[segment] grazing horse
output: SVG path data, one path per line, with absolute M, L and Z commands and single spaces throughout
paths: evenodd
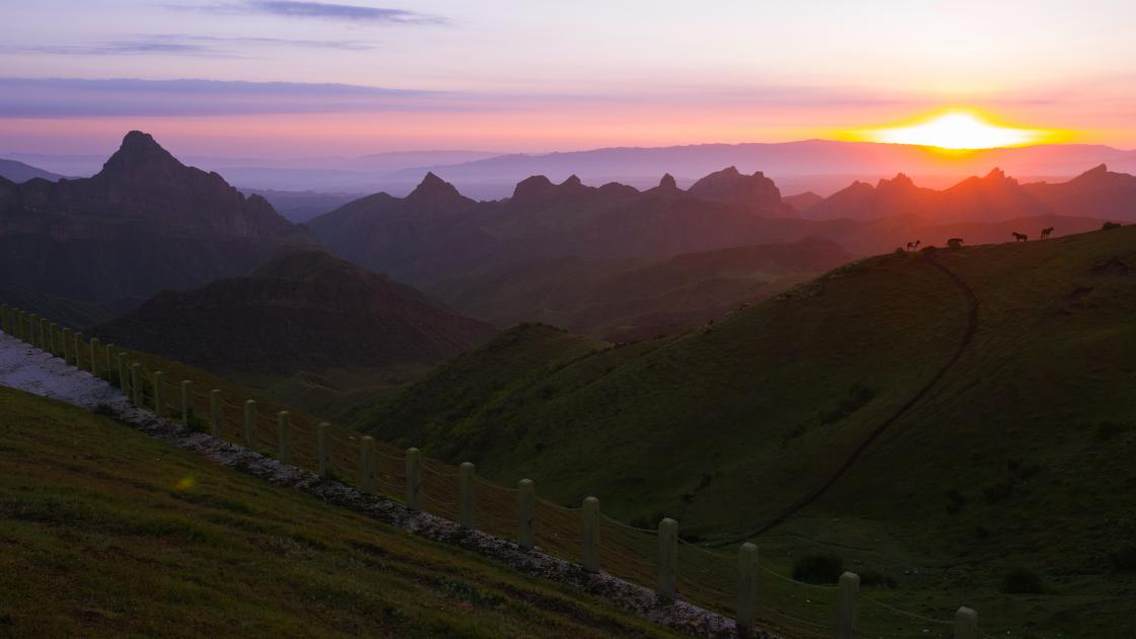
M 961 247 L 964 241 L 962 238 L 951 238 L 947 240 L 948 247 L 952 249 L 957 249 Z
M 1040 235 L 1041 239 L 1048 239 L 1054 230 L 1053 226 L 1042 229 Z
M 906 247 L 908 251 L 914 250 L 919 248 L 921 241 L 917 240 L 913 242 L 907 242 Z
M 1023 242 L 1028 241 L 1028 235 L 1016 232 L 1012 232 L 1014 239 L 1019 242 Z

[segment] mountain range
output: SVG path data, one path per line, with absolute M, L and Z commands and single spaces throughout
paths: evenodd
M 246 273 L 286 246 L 312 244 L 306 232 L 283 218 L 260 196 L 245 197 L 216 174 L 183 165 L 147 134 L 135 131 L 126 135 L 120 148 L 106 162 L 102 170 L 92 178 L 49 180 L 35 178 L 20 184 L 0 178 L 0 287 L 20 287 L 83 301 L 114 305 L 142 299 L 164 289 L 198 286 L 216 278 Z
M 16 183 L 21 183 L 36 178 L 50 181 L 54 181 L 62 178 L 63 176 L 18 161 L 5 159 L 0 159 L 0 178 Z

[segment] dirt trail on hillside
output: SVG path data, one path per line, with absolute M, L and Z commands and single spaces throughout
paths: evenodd
M 856 463 L 867 449 L 892 425 L 905 415 L 932 391 L 939 382 L 955 365 L 972 342 L 978 326 L 979 300 L 971 287 L 960 277 L 931 255 L 921 258 L 948 277 L 963 295 L 968 306 L 967 323 L 960 342 L 951 356 L 923 387 L 886 420 L 882 422 L 863 440 L 856 447 L 849 456 L 823 484 L 792 504 L 768 522 L 740 536 L 710 544 L 714 548 L 742 542 L 762 534 L 781 524 L 815 502 L 832 488 Z

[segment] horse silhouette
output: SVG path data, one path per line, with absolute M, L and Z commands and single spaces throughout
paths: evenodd
M 948 247 L 952 249 L 956 249 L 960 248 L 965 241 L 961 238 L 951 238 L 947 240 Z
M 1016 232 L 1012 232 L 1014 239 L 1019 242 L 1023 242 L 1028 241 L 1028 235 Z
M 1040 235 L 1041 239 L 1048 239 L 1054 230 L 1053 226 L 1042 229 Z
M 908 251 L 914 250 L 919 248 L 921 241 L 917 240 L 913 242 L 907 242 L 906 247 Z

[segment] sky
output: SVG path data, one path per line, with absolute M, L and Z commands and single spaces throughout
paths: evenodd
M 108 151 L 130 129 L 145 129 L 177 152 L 237 157 L 275 155 L 310 157 L 435 149 L 536 152 L 618 146 L 785 141 L 814 138 L 846 139 L 852 132 L 906 122 L 953 107 L 971 109 L 1014 127 L 1067 132 L 1066 140 L 1136 149 L 1136 3 L 1107 0 L 1003 2 L 869 1 L 745 2 L 480 0 L 302 2 L 285 0 L 3 0 L 0 4 L 0 152 L 97 153 Z

